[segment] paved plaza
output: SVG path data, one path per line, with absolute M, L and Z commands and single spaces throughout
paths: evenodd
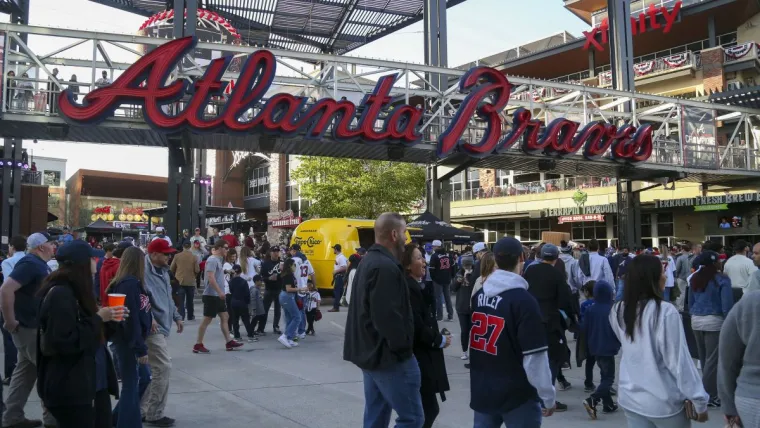
M 210 355 L 196 355 L 191 352 L 199 321 L 188 322 L 184 334 L 173 333 L 169 341 L 173 367 L 167 415 L 177 419 L 177 428 L 237 428 L 251 426 L 270 428 L 326 428 L 362 426 L 363 400 L 362 378 L 360 370 L 342 359 L 342 347 L 346 310 L 336 313 L 325 312 L 329 307 L 323 306 L 324 319 L 315 324 L 316 336 L 308 336 L 298 348 L 290 350 L 281 346 L 267 326 L 267 335 L 257 343 L 247 344 L 240 351 L 226 352 L 217 322 L 209 326 L 205 345 L 212 351 Z M 445 353 L 451 387 L 434 427 L 443 428 L 472 427 L 472 412 L 469 408 L 469 375 L 460 359 L 459 328 L 457 321 L 440 323 L 454 333 L 456 339 Z M 545 420 L 544 426 L 562 428 L 588 427 L 590 422 L 599 427 L 625 427 L 624 414 L 600 415 L 599 420 L 591 422 L 580 403 L 586 395 L 583 391 L 583 368 L 574 368 L 564 373 L 573 386 L 571 390 L 557 393 L 559 400 L 569 405 L 570 409 Z M 723 427 L 722 416 L 718 410 L 711 410 L 709 423 L 694 425 L 706 428 Z M 34 391 L 27 407 L 28 417 L 40 417 L 39 399 Z M 197 304 L 196 313 L 202 308 Z

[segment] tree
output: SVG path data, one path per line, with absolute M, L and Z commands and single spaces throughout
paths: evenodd
M 409 210 L 415 202 L 424 198 L 426 176 L 424 166 L 407 163 L 365 160 L 318 157 L 301 157 L 299 166 L 290 175 L 300 186 L 300 197 L 312 202 L 305 214 L 326 218 L 331 217 L 375 218 L 384 212 L 404 212 Z

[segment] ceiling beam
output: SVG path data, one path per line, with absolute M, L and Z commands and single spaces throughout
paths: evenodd
M 332 52 L 336 42 L 337 42 L 338 38 L 345 28 L 349 19 L 351 16 L 359 0 L 349 0 L 349 2 L 343 9 L 337 21 L 332 30 L 332 34 L 328 42 L 327 41 L 326 49 L 328 52 Z

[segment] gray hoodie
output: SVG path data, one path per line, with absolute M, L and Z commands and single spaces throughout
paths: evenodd
M 159 333 L 169 337 L 173 321 L 182 320 L 178 312 L 172 297 L 172 293 L 168 268 L 158 268 L 153 265 L 150 260 L 150 255 L 145 255 L 145 286 L 152 295 L 152 312 L 154 319 L 159 327 Z
M 733 416 L 738 415 L 736 404 L 736 397 L 756 399 L 760 396 L 760 364 L 757 357 L 760 353 L 760 335 L 758 331 L 760 327 L 760 293 L 756 292 L 746 293 L 733 307 L 725 319 L 721 330 L 719 344 L 718 391 L 721 400 L 722 414 Z M 753 421 L 743 421 L 745 426 L 750 427 Z
M 571 292 L 575 293 L 584 285 L 580 283 L 580 271 L 579 267 L 578 262 L 571 254 L 567 253 L 562 253 L 558 256 L 563 262 L 565 267 L 568 285 L 570 286 Z
M 552 377 L 548 357 L 548 351 L 545 351 L 533 353 L 523 356 L 523 367 L 530 383 L 537 391 L 539 397 L 547 408 L 551 408 L 555 406 L 556 393 L 552 383 Z M 494 297 L 508 290 L 520 288 L 528 291 L 528 283 L 523 277 L 515 273 L 498 269 L 487 278 L 483 284 L 483 290 L 486 297 Z

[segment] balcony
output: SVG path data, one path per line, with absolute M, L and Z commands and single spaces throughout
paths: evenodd
M 451 191 L 451 202 L 504 197 L 522 195 L 547 193 L 561 191 L 571 191 L 581 189 L 616 186 L 616 178 L 582 177 L 567 177 L 564 178 L 522 183 L 518 183 L 513 185 L 505 185 L 489 188 L 479 188 Z
M 42 172 L 38 171 L 22 170 L 21 180 L 22 184 L 27 184 L 42 185 Z
M 693 72 L 701 66 L 701 56 L 690 51 L 652 60 L 639 62 L 634 65 L 635 80 L 640 81 L 667 74 L 686 71 Z M 598 79 L 598 87 L 610 87 L 612 84 L 612 71 L 606 71 L 599 74 Z
M 754 69 L 760 73 L 760 59 L 758 54 L 760 50 L 757 43 L 752 41 L 742 44 L 723 48 L 723 52 L 724 72 L 733 72 L 750 69 Z

